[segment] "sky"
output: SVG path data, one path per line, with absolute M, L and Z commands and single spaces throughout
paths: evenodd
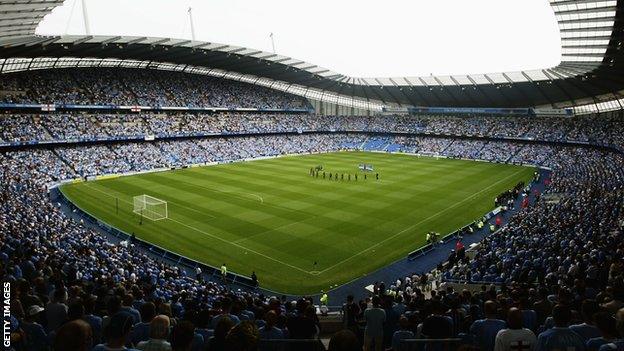
M 560 60 L 560 38 L 556 20 L 547 0 L 296 0 L 85 0 L 91 35 L 127 35 L 191 39 L 192 35 L 188 12 L 188 7 L 192 9 L 196 40 L 241 46 L 272 52 L 270 33 L 273 33 L 275 51 L 279 54 L 309 62 L 352 77 L 389 77 L 483 73 L 524 70 L 556 66 Z M 83 19 L 82 0 L 66 0 L 63 6 L 57 8 L 42 21 L 37 30 L 37 34 L 47 35 L 70 34 L 82 35 L 86 33 Z

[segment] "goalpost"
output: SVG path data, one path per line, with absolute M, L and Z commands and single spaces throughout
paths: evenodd
M 144 195 L 133 196 L 133 212 L 138 214 L 144 217 L 155 221 L 168 218 L 167 201 L 162 200 L 148 195 L 142 194 Z

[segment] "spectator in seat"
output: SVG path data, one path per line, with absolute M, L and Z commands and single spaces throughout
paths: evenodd
M 343 331 L 336 332 L 330 339 L 328 347 L 328 351 L 361 351 L 362 349 L 359 341 L 353 331 L 349 330 L 341 330 Z
M 187 321 L 181 321 L 172 328 L 171 335 L 171 351 L 191 351 L 191 348 L 195 334 L 195 327 L 191 322 Z
M 596 338 L 601 336 L 600 330 L 594 325 L 594 315 L 599 312 L 599 307 L 598 303 L 594 300 L 590 299 L 583 300 L 581 307 L 581 312 L 583 319 L 583 323 L 572 325 L 571 324 L 570 329 L 580 335 L 586 343 L 589 339 Z
M 295 314 L 289 317 L 287 323 L 287 327 L 289 334 L 289 338 L 294 339 L 309 339 L 314 338 L 318 331 L 316 324 L 315 325 L 314 306 L 310 305 L 310 302 L 305 299 L 301 299 L 297 301 Z M 313 309 L 309 311 L 310 306 Z
M 134 302 L 134 298 L 132 294 L 125 294 L 122 299 L 122 305 L 120 309 L 120 310 L 128 313 L 132 315 L 134 320 L 134 324 L 136 324 L 142 321 L 142 319 L 139 311 L 136 310 L 133 306 Z
M 445 315 L 445 309 L 439 300 L 433 300 L 431 303 L 431 308 L 432 314 L 425 318 L 422 324 L 421 333 L 423 338 L 430 339 L 444 339 L 453 337 L 453 323 L 451 318 Z
M 43 308 L 37 305 L 32 305 L 27 309 L 24 320 L 20 324 L 21 329 L 24 331 L 25 335 L 24 348 L 28 350 L 37 351 L 41 350 L 44 351 L 48 349 L 47 340 L 47 334 L 39 322 Z
M 485 319 L 474 321 L 470 328 L 470 332 L 474 337 L 476 342 L 483 350 L 490 351 L 494 350 L 495 340 L 498 332 L 506 327 L 506 322 L 497 318 L 497 304 L 493 301 L 486 301 L 484 305 Z
M 495 342 L 494 351 L 499 351 L 534 350 L 537 342 L 537 339 L 534 333 L 528 328 L 523 328 L 523 312 L 517 308 L 511 308 L 508 313 L 508 318 L 507 320 L 508 328 L 500 330 L 496 335 Z
M 553 307 L 552 314 L 554 325 L 554 327 L 543 332 L 538 337 L 537 346 L 536 351 L 563 350 L 573 349 L 578 351 L 582 351 L 586 350 L 585 343 L 581 336 L 580 336 L 568 328 L 571 318 L 571 312 L 569 307 L 558 304 Z
M 538 316 L 536 311 L 530 308 L 528 297 L 522 297 L 519 301 L 519 307 L 522 313 L 523 317 L 523 321 L 522 326 L 533 331 L 536 331 L 538 326 L 537 321 Z
M 105 329 L 105 338 L 106 342 L 95 346 L 91 351 L 115 351 L 122 350 L 133 351 L 137 349 L 128 349 L 125 345 L 129 342 L 132 326 L 133 318 L 130 314 L 123 312 L 119 312 L 110 317 L 109 322 Z
M 409 330 L 410 326 L 408 319 L 403 314 L 399 319 L 399 330 L 395 331 L 392 337 L 392 351 L 396 351 L 400 350 L 400 346 L 401 340 L 408 339 L 412 339 L 415 337 L 413 332 Z
M 167 340 L 169 334 L 170 320 L 168 316 L 164 315 L 159 315 L 154 317 L 150 323 L 150 337 L 148 341 L 141 342 L 137 345 L 137 349 L 144 351 L 171 351 L 171 346 Z
M 232 304 L 232 299 L 228 297 L 226 297 L 222 299 L 221 304 L 221 314 L 218 315 L 213 318 L 212 323 L 212 327 L 216 329 L 216 327 L 219 322 L 221 318 L 228 317 L 235 325 L 239 323 L 240 323 L 240 319 L 235 315 L 231 314 Z
M 265 325 L 259 329 L 259 333 L 260 339 L 274 340 L 277 339 L 283 339 L 284 337 L 283 331 L 275 326 L 277 322 L 278 318 L 276 313 L 272 309 L 265 314 Z
M 619 339 L 613 342 L 608 343 L 600 347 L 599 351 L 611 351 L 615 350 L 620 351 L 624 350 L 624 309 L 620 309 L 616 314 L 616 324 L 619 335 Z
M 259 340 L 258 329 L 254 323 L 250 321 L 244 321 L 233 327 L 228 333 L 225 340 L 225 351 L 254 351 L 258 350 L 258 344 Z
M 610 313 L 605 312 L 601 312 L 594 315 L 594 319 L 597 327 L 600 331 L 601 335 L 600 337 L 590 339 L 586 342 L 586 346 L 588 351 L 598 351 L 601 346 L 616 341 L 618 337 L 616 327 L 616 321 Z
M 347 296 L 347 302 L 342 306 L 343 314 L 343 320 L 344 328 L 352 331 L 357 333 L 358 323 L 358 319 L 360 315 L 361 311 L 359 305 L 355 303 L 353 294 L 352 295 Z
M 67 301 L 67 292 L 65 288 L 56 288 L 53 293 L 53 299 L 45 308 L 47 323 L 47 330 L 52 331 L 56 330 L 63 323 L 67 320 L 68 312 L 68 307 L 65 302 Z
M 213 351 L 225 351 L 225 341 L 227 334 L 230 330 L 235 325 L 233 321 L 228 317 L 224 317 L 219 320 L 214 331 L 214 335 L 209 339 L 208 344 L 208 350 Z
M 98 316 L 94 315 L 95 302 L 95 298 L 93 296 L 89 296 L 84 299 L 83 306 L 84 304 L 85 313 L 82 319 L 87 322 L 91 326 L 93 337 L 93 341 L 94 345 L 101 342 L 102 334 L 102 318 Z
M 92 338 L 92 331 L 90 326 L 87 322 L 77 319 L 62 325 L 57 331 L 54 344 L 54 351 L 86 351 L 91 350 L 93 341 Z
M 156 308 L 154 302 L 147 302 L 142 304 L 140 308 L 141 322 L 134 325 L 132 333 L 132 341 L 136 346 L 140 341 L 145 341 L 149 339 L 149 333 L 150 323 L 152 319 L 156 316 Z

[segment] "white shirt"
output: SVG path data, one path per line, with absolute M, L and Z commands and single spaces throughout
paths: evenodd
M 534 333 L 528 329 L 524 328 L 522 329 L 503 329 L 498 332 L 495 341 L 495 346 L 494 351 L 531 351 L 535 350 L 537 339 Z

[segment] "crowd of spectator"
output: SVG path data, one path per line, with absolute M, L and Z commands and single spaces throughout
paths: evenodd
M 166 165 L 222 161 L 278 154 L 336 150 L 346 145 L 361 145 L 367 137 L 347 134 L 303 134 L 286 136 L 240 137 L 74 147 L 8 152 L 1 155 L 2 202 L 0 206 L 0 267 L 6 280 L 12 282 L 11 325 L 14 350 L 45 350 L 84 337 L 85 349 L 110 350 L 125 345 L 148 350 L 156 344 L 163 349 L 231 350 L 242 342 L 260 346 L 263 339 L 318 337 L 321 326 L 310 299 L 300 299 L 293 303 L 252 292 L 232 291 L 217 283 L 200 281 L 178 268 L 156 260 L 129 245 L 114 245 L 99 233 L 67 217 L 57 205 L 48 201 L 46 184 L 80 175 L 148 169 Z M 517 213 L 503 229 L 482 242 L 473 259 L 464 256 L 437 272 L 404 277 L 387 288 L 378 286 L 373 297 L 345 304 L 345 331 L 333 335 L 333 346 L 368 341 L 371 348 L 380 345 L 400 350 L 402 339 L 433 339 L 454 338 L 446 345 L 477 345 L 486 350 L 509 350 L 520 341 L 532 349 L 551 350 L 557 342 L 597 350 L 601 344 L 617 343 L 620 336 L 614 315 L 624 304 L 622 224 L 624 161 L 620 154 L 583 148 L 509 143 L 488 147 L 489 142 L 427 137 L 395 137 L 384 141 L 415 150 L 449 150 L 449 156 L 468 158 L 483 155 L 483 150 L 520 149 L 523 162 L 538 162 L 554 169 L 548 187 L 536 204 Z M 435 281 L 446 280 L 503 284 L 473 292 L 440 287 Z M 581 330 L 578 337 L 569 330 Z
M 544 141 L 577 142 L 613 145 L 624 148 L 624 122 L 616 117 L 576 117 L 572 118 L 554 117 L 462 117 L 440 116 L 324 116 L 308 114 L 268 113 L 248 113 L 232 112 L 207 114 L 177 113 L 162 113 L 118 114 L 59 113 L 26 115 L 6 114 L 0 116 L 0 142 L 56 141 L 115 137 L 120 138 L 142 137 L 147 135 L 164 136 L 184 136 L 202 134 L 267 133 L 317 131 L 357 131 L 380 132 L 390 131 L 411 133 L 503 138 L 519 138 Z M 462 141 L 476 147 L 475 151 L 485 151 L 492 154 L 491 158 L 507 159 L 515 153 L 511 150 L 501 150 L 492 144 L 483 148 L 483 143 Z M 448 150 L 451 156 L 455 153 L 456 144 Z M 435 147 L 436 153 L 442 153 L 441 149 Z M 502 153 L 509 157 L 501 158 Z
M 444 344 L 431 342 L 428 347 L 476 347 L 482 350 L 622 350 L 624 346 L 624 182 L 624 158 L 621 154 L 575 147 L 557 148 L 534 144 L 523 152 L 523 159 L 533 158 L 553 169 L 544 192 L 538 195 L 534 204 L 518 211 L 500 231 L 488 236 L 468 255 L 459 243 L 445 265 L 440 264 L 433 272 L 415 274 L 398 280 L 387 288 L 383 283 L 375 285 L 375 293 L 382 298 L 375 304 L 384 311 L 384 324 L 370 335 L 380 335 L 383 345 L 400 351 L 400 339 L 451 339 Z M 369 321 L 366 311 L 371 308 L 371 299 L 360 300 L 357 308 L 345 303 L 344 311 L 357 311 L 353 323 Z M 450 282 L 468 283 L 462 291 L 456 291 Z
M 135 172 L 197 164 L 203 164 L 286 154 L 357 149 L 383 151 L 407 152 L 456 158 L 477 159 L 496 162 L 506 162 L 537 165 L 551 168 L 559 166 L 556 155 L 567 147 L 561 146 L 538 145 L 512 142 L 456 139 L 445 137 L 404 136 L 390 137 L 370 137 L 363 134 L 342 133 L 324 134 L 307 133 L 301 134 L 228 137 L 223 136 L 208 138 L 146 142 L 116 143 L 107 145 L 61 146 L 54 148 L 55 154 L 67 164 L 74 173 L 73 177 L 84 177 L 107 174 Z
M 3 75 L 0 85 L 0 102 L 26 104 L 63 104 L 141 106 L 212 107 L 235 108 L 271 108 L 276 109 L 299 108 L 308 108 L 307 103 L 304 98 L 263 87 L 241 82 L 207 76 L 177 72 L 143 69 L 97 68 L 81 68 L 79 69 L 65 69 L 26 71 Z

